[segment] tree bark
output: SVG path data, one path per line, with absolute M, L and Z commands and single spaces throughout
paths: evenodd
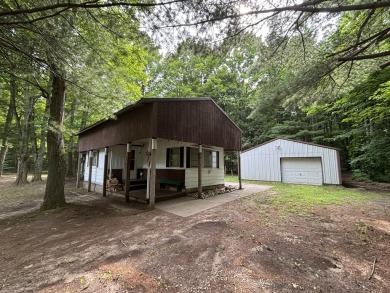
M 14 114 L 17 121 L 17 126 L 19 129 L 20 136 L 18 148 L 17 163 L 17 171 L 15 185 L 22 185 L 28 183 L 28 167 L 29 149 L 30 127 L 33 108 L 34 103 L 32 97 L 31 97 L 27 86 L 22 96 L 24 96 L 23 119 L 22 119 L 17 115 L 16 102 L 16 94 L 13 95 L 14 103 Z M 14 78 L 12 77 L 11 82 L 13 90 L 16 90 L 16 83 Z
M 66 165 L 64 144 L 62 127 L 63 127 L 65 99 L 66 84 L 64 78 L 58 74 L 58 71 L 55 66 L 52 66 L 53 73 L 52 84 L 52 94 L 49 101 L 49 117 L 47 135 L 47 147 L 48 169 L 48 175 L 45 192 L 44 201 L 41 207 L 42 210 L 56 208 L 66 205 L 64 189 L 65 185 Z
M 35 146 L 34 167 L 34 172 L 32 181 L 42 181 L 42 177 L 43 159 L 45 151 L 46 140 L 47 118 L 46 118 L 48 113 L 49 107 L 49 102 L 50 101 L 46 100 L 46 104 L 44 118 L 43 117 L 44 123 L 44 127 L 41 128 L 40 134 L 40 138 L 39 149 L 35 138 Z
M 74 149 L 73 151 L 74 145 L 74 136 L 75 135 L 71 134 L 68 142 L 67 153 L 67 176 L 71 177 L 75 176 L 75 172 L 74 155 Z M 73 99 L 71 103 L 70 115 L 70 127 L 73 131 L 74 125 L 74 114 L 76 106 L 76 99 Z
M 4 169 L 4 165 L 9 145 L 8 144 L 8 140 L 13 116 L 13 112 L 15 107 L 14 103 L 15 99 L 14 94 L 15 96 L 15 81 L 11 76 L 10 83 L 10 95 L 11 95 L 8 108 L 6 119 L 3 130 L 2 137 L 2 141 L 0 147 L 0 176 L 4 175 L 3 174 Z M 13 84 L 12 82 L 13 79 Z

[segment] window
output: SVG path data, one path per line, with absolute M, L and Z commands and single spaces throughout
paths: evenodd
M 94 166 L 98 167 L 99 151 L 93 151 L 92 157 L 93 156 L 92 162 L 92 166 Z
M 207 149 L 203 149 L 203 168 L 219 168 L 219 153 L 220 152 Z M 193 168 L 198 167 L 198 149 L 196 148 L 189 148 L 188 146 L 187 151 L 187 165 L 186 163 L 187 168 Z
M 166 167 L 183 167 L 184 147 L 179 147 L 177 148 L 167 148 L 167 154 L 166 163 Z
M 204 168 L 219 168 L 219 152 L 217 151 L 207 150 L 207 149 L 203 151 L 204 161 Z

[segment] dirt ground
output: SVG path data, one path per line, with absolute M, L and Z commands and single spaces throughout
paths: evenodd
M 390 292 L 390 193 L 385 192 L 380 196 L 359 204 L 334 206 L 318 209 L 307 215 L 281 215 L 263 199 L 273 195 L 272 190 L 249 196 L 185 218 L 173 215 L 157 209 L 147 210 L 143 205 L 133 203 L 126 205 L 123 198 L 114 196 L 103 198 L 99 195 L 74 189 L 74 181 L 67 182 L 67 207 L 55 211 L 43 212 L 37 211 L 44 191 L 44 183 L 33 183 L 21 188 L 12 187 L 12 176 L 0 177 L 0 292 Z

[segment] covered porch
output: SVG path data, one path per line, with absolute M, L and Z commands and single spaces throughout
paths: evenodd
M 85 129 L 79 133 L 79 158 L 77 187 L 83 186 L 89 191 L 101 192 L 105 197 L 111 191 L 125 196 L 126 202 L 133 200 L 144 202 L 153 207 L 155 202 L 164 198 L 177 196 L 191 192 L 198 192 L 200 199 L 204 189 L 220 187 L 224 185 L 224 151 L 239 151 L 241 147 L 241 131 L 211 99 L 144 99 L 116 113 L 116 119 L 103 120 Z

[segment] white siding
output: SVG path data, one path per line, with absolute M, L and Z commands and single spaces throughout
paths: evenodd
M 157 144 L 157 169 L 176 169 L 185 170 L 185 185 L 186 189 L 190 188 L 194 188 L 198 186 L 198 168 L 186 168 L 186 158 L 188 152 L 184 151 L 184 167 L 166 167 L 166 149 L 176 147 L 192 147 L 197 148 L 197 145 L 191 143 L 162 139 L 158 139 Z M 224 158 L 224 152 L 223 148 L 217 147 L 212 147 L 211 149 L 219 152 L 219 168 L 202 168 L 202 186 L 216 185 L 220 184 L 224 184 L 224 170 L 223 166 Z M 145 169 L 147 166 L 145 162 Z
M 326 184 L 340 184 L 341 179 L 340 177 L 338 150 L 282 139 L 278 139 L 251 149 L 241 154 L 241 174 L 243 179 L 253 180 L 276 181 L 281 181 L 281 158 L 298 157 L 316 157 L 321 158 L 322 163 L 323 181 Z
M 198 177 L 197 168 L 186 168 L 186 151 L 184 151 L 184 167 L 166 167 L 166 149 L 176 147 L 196 147 L 198 146 L 192 143 L 176 141 L 164 139 L 157 139 L 156 164 L 156 169 L 174 169 L 185 170 L 185 178 L 186 188 L 192 188 L 197 187 Z M 211 149 L 219 152 L 219 168 L 203 168 L 202 173 L 202 181 L 204 186 L 224 184 L 224 150 L 220 147 L 211 147 Z M 110 167 L 110 163 L 112 169 L 122 169 L 122 175 L 125 179 L 125 171 L 126 145 L 118 145 L 109 148 L 109 153 L 108 170 Z M 131 173 L 131 178 L 136 178 L 136 169 L 148 169 L 148 160 L 146 154 L 149 148 L 148 141 L 143 141 L 135 144 L 144 146 L 131 147 L 135 152 L 135 171 Z M 104 159 L 104 149 L 99 149 L 99 160 L 98 167 L 92 166 L 92 190 L 94 190 L 94 184 L 103 185 Z M 89 159 L 89 151 L 86 158 L 86 162 L 84 174 L 84 181 L 88 181 L 89 169 L 88 165 Z M 111 157 L 111 151 L 112 153 L 112 160 Z
M 217 151 L 219 151 L 219 168 L 202 168 L 202 186 L 209 186 L 213 185 L 224 184 L 224 166 L 223 162 L 224 158 L 223 148 L 217 148 Z M 198 187 L 198 168 L 187 168 L 185 172 L 185 184 L 186 189 Z
M 98 159 L 98 165 L 96 166 L 92 166 L 92 175 L 91 177 L 92 189 L 94 192 L 94 185 L 99 184 L 97 185 L 102 185 L 103 180 L 104 166 L 104 149 L 99 149 L 98 152 L 99 152 Z M 89 174 L 89 155 L 90 153 L 88 152 L 86 157 L 86 161 L 84 175 L 84 180 L 88 182 Z

